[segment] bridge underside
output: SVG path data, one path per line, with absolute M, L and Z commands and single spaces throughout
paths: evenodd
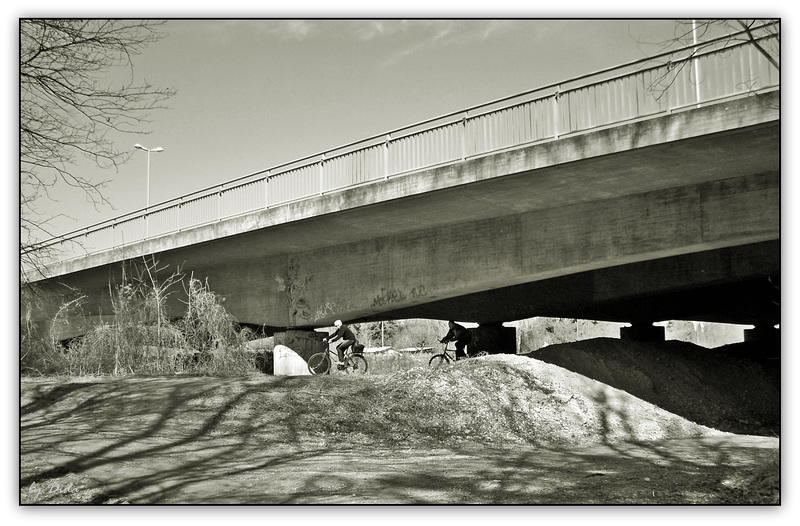
M 780 324 L 780 242 L 774 241 L 622 265 L 481 292 L 392 311 L 380 319 L 434 318 L 489 323 L 530 318 L 536 316 L 572 318 L 629 323 L 645 323 L 668 320 L 687 320 L 767 326 Z M 365 316 L 362 321 L 378 321 Z
M 330 326 L 334 320 L 373 321 L 416 317 L 481 322 L 511 321 L 536 316 L 581 318 L 632 323 L 680 319 L 761 325 L 779 323 L 780 235 L 780 123 L 772 109 L 744 100 L 495 154 L 342 191 L 141 245 L 139 254 L 153 254 L 167 274 L 177 269 L 206 281 L 240 323 L 278 328 L 310 328 Z M 108 294 L 109 282 L 121 282 L 119 259 L 136 260 L 136 252 L 127 257 L 96 261 L 91 268 L 65 270 L 60 280 L 88 295 L 84 319 L 98 319 L 112 312 Z M 170 298 L 171 312 L 181 315 L 180 286 Z

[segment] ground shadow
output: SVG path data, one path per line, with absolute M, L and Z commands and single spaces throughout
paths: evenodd
M 38 383 L 25 392 L 21 406 L 21 503 L 126 503 L 226 504 L 411 503 L 417 504 L 502 503 L 570 504 L 575 503 L 685 503 L 692 484 L 716 484 L 735 464 L 729 451 L 721 444 L 701 444 L 690 454 L 658 444 L 617 443 L 609 438 L 603 451 L 547 447 L 534 441 L 497 446 L 476 443 L 444 444 L 363 441 L 358 444 L 308 434 L 308 418 L 315 416 L 305 404 L 311 396 L 331 396 L 323 390 L 330 385 L 321 379 L 308 377 L 265 377 L 252 381 L 199 378 L 122 378 L 62 385 Z M 674 478 L 685 482 L 676 490 Z M 34 492 L 33 487 L 51 489 Z

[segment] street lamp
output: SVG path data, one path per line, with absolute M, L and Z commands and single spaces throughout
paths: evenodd
M 135 144 L 134 148 L 142 150 L 148 152 L 147 163 L 147 207 L 149 210 L 150 204 L 150 153 L 155 151 L 155 153 L 164 151 L 164 149 L 160 147 L 149 149 L 139 144 Z
M 160 147 L 149 149 L 139 144 L 135 144 L 134 147 L 135 149 L 139 149 L 147 152 L 147 203 L 145 215 L 145 237 L 149 236 L 149 222 L 148 220 L 150 204 L 150 153 L 155 151 L 155 153 L 164 151 L 164 149 Z

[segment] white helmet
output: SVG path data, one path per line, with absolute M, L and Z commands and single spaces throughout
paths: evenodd
M 337 320 L 334 322 L 334 326 L 336 327 L 340 327 L 342 326 L 342 322 L 341 320 Z

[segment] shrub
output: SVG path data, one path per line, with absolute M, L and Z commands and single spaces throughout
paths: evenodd
M 66 356 L 68 369 L 66 373 L 72 375 L 103 374 L 121 375 L 126 374 L 169 374 L 185 369 L 183 357 L 185 346 L 183 337 L 177 329 L 169 324 L 163 324 L 157 327 L 139 322 L 134 322 L 118 319 L 115 324 L 101 324 L 94 327 L 76 344 L 71 346 Z
M 416 348 L 420 349 L 439 346 L 439 340 L 447 333 L 448 329 L 447 323 L 443 321 L 433 320 L 416 319 L 407 321 L 403 331 L 398 332 L 394 339 L 393 344 L 396 348 Z
M 154 261 L 146 264 L 142 271 L 128 274 L 124 266 L 122 284 L 109 287 L 114 317 L 114 324 L 103 323 L 90 328 L 85 335 L 65 348 L 54 340 L 48 340 L 30 320 L 30 308 L 21 318 L 21 371 L 28 374 L 109 375 L 137 374 L 152 375 L 187 373 L 222 375 L 243 375 L 257 371 L 257 356 L 245 347 L 247 336 L 239 333 L 234 319 L 221 305 L 217 296 L 203 283 L 192 277 L 186 286 L 187 310 L 183 318 L 174 323 L 170 320 L 166 307 L 171 286 L 183 281 L 180 273 L 173 274 L 163 282 L 157 279 L 157 266 Z M 79 300 L 63 305 L 53 321 L 53 325 L 65 318 L 67 312 L 79 305 Z
M 187 306 L 185 314 L 179 325 L 189 347 L 200 352 L 207 352 L 230 346 L 236 347 L 243 346 L 246 338 L 236 330 L 236 320 L 223 308 L 219 299 L 209 288 L 208 284 L 191 277 L 186 288 Z
M 32 285 L 21 286 L 20 303 L 20 372 L 24 374 L 41 375 L 58 374 L 63 372 L 67 360 L 64 347 L 54 338 L 55 328 L 62 324 L 68 316 L 79 313 L 84 296 L 78 296 L 62 304 L 48 326 L 33 322 L 33 310 L 52 298 L 45 298 L 45 293 Z

